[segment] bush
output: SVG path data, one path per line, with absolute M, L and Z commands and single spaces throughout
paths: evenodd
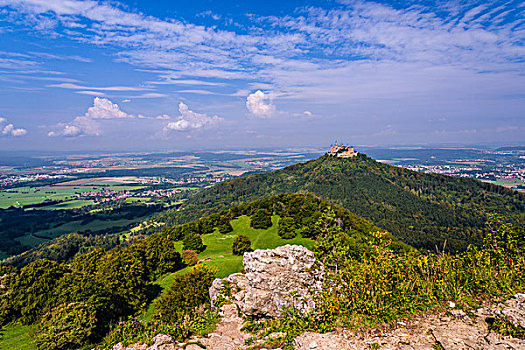
M 44 350 L 69 349 L 74 349 L 90 343 L 92 331 L 96 323 L 95 311 L 84 303 L 71 303 L 69 304 L 63 304 L 55 308 L 49 313 L 44 314 L 38 327 L 36 342 L 39 349 Z
M 182 257 L 185 263 L 190 266 L 193 266 L 197 264 L 199 260 L 197 254 L 194 250 L 183 250 L 182 253 Z
M 184 236 L 183 243 L 183 250 L 193 250 L 197 252 L 201 252 L 205 250 L 206 247 L 203 244 L 202 239 L 199 235 L 191 233 L 189 233 Z
M 175 340 L 180 342 L 187 338 L 190 334 L 190 329 L 181 323 L 179 324 L 168 324 L 155 321 L 148 322 L 129 317 L 128 321 L 120 321 L 106 336 L 100 347 L 104 349 L 110 349 L 117 344 L 121 343 L 125 346 L 139 342 L 144 343 L 148 343 L 158 334 L 166 334 L 172 336 Z
M 248 237 L 244 235 L 239 235 L 233 240 L 232 247 L 232 253 L 235 255 L 242 255 L 246 252 L 252 251 L 251 247 L 251 243 Z
M 251 223 L 250 224 L 252 228 L 259 229 L 266 229 L 272 226 L 271 215 L 269 212 L 263 209 L 259 209 L 252 215 L 251 219 Z
M 286 239 L 291 239 L 296 237 L 295 224 L 294 219 L 290 217 L 284 217 L 279 220 L 278 234 L 281 238 Z
M 153 316 L 158 320 L 169 323 L 182 322 L 186 315 L 192 316 L 196 307 L 209 302 L 209 289 L 215 277 L 216 271 L 209 268 L 201 264 L 197 264 L 191 271 L 183 275 L 176 276 L 171 288 L 156 301 L 155 306 L 156 314 Z
M 217 227 L 219 231 L 221 234 L 225 234 L 233 231 L 233 228 L 230 222 L 231 218 L 231 214 L 227 215 L 221 215 L 217 221 Z

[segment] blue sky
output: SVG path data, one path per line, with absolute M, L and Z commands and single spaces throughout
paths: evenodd
M 206 1 L 202 0 L 152 1 L 0 0 L 0 148 L 4 150 L 157 150 L 252 147 L 301 147 L 326 145 L 336 139 L 358 145 L 400 145 L 523 144 L 525 139 L 525 3 L 521 1 L 409 1 Z

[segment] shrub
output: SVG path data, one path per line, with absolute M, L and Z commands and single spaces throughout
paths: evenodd
M 244 235 L 237 235 L 233 241 L 232 246 L 232 253 L 235 255 L 242 255 L 246 252 L 252 251 L 251 247 L 251 243 L 248 237 Z
M 291 239 L 296 237 L 295 224 L 294 219 L 291 217 L 284 217 L 279 220 L 278 234 L 281 238 L 286 239 Z
M 202 239 L 199 235 L 191 233 L 189 233 L 184 236 L 183 243 L 183 249 L 186 250 L 193 250 L 197 252 L 201 252 L 205 250 L 206 247 L 203 244 Z
M 110 349 L 117 344 L 122 343 L 124 347 L 134 343 L 148 343 L 158 334 L 166 334 L 172 336 L 177 341 L 182 341 L 190 335 L 190 328 L 180 323 L 170 324 L 154 321 L 148 322 L 129 317 L 128 321 L 121 321 L 108 333 L 101 344 L 101 348 L 106 349 Z
M 259 229 L 266 229 L 272 226 L 271 215 L 269 212 L 263 209 L 259 209 L 252 215 L 251 219 L 251 223 L 250 224 L 252 228 Z
M 231 218 L 231 214 L 227 214 L 229 215 L 222 215 L 218 218 L 217 223 L 217 227 L 219 231 L 221 234 L 225 234 L 233 231 L 233 228 L 230 222 Z
M 44 314 L 38 327 L 36 342 L 39 349 L 43 350 L 72 349 L 80 347 L 89 343 L 96 320 L 94 309 L 82 303 L 71 303 L 69 304 L 63 304 L 57 307 L 48 313 Z
M 148 238 L 135 242 L 130 248 L 143 256 L 144 258 L 147 275 L 152 279 L 168 272 L 173 272 L 183 268 L 183 262 L 180 254 L 176 249 L 173 241 L 162 235 L 155 234 L 148 237 Z
M 156 312 L 154 318 L 163 322 L 171 323 L 180 322 L 184 319 L 185 315 L 193 315 L 196 307 L 205 303 L 209 302 L 209 290 L 217 270 L 213 270 L 201 264 L 196 264 L 191 271 L 183 275 L 176 276 L 174 281 L 170 289 L 158 299 L 155 305 Z
M 193 250 L 183 250 L 182 253 L 182 257 L 185 263 L 190 266 L 193 266 L 197 264 L 199 260 L 198 257 L 197 253 Z

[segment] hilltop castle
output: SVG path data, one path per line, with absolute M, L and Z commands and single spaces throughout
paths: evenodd
M 327 154 L 330 156 L 335 156 L 341 158 L 350 158 L 355 156 L 359 153 L 354 150 L 354 147 L 346 146 L 342 145 L 344 144 L 338 145 L 337 141 L 336 140 L 335 145 L 331 145 L 330 150 Z

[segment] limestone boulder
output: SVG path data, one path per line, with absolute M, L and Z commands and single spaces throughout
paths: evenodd
M 316 259 L 313 252 L 302 246 L 294 245 L 286 245 L 273 249 L 261 250 L 245 253 L 243 257 L 244 273 L 231 275 L 223 279 L 215 280 L 210 291 L 211 300 L 215 303 L 221 300 L 226 299 L 237 305 L 244 315 L 277 317 L 281 315 L 283 307 L 288 308 L 294 307 L 304 313 L 315 309 L 315 303 L 313 299 L 314 294 L 321 291 L 324 277 L 324 267 Z

